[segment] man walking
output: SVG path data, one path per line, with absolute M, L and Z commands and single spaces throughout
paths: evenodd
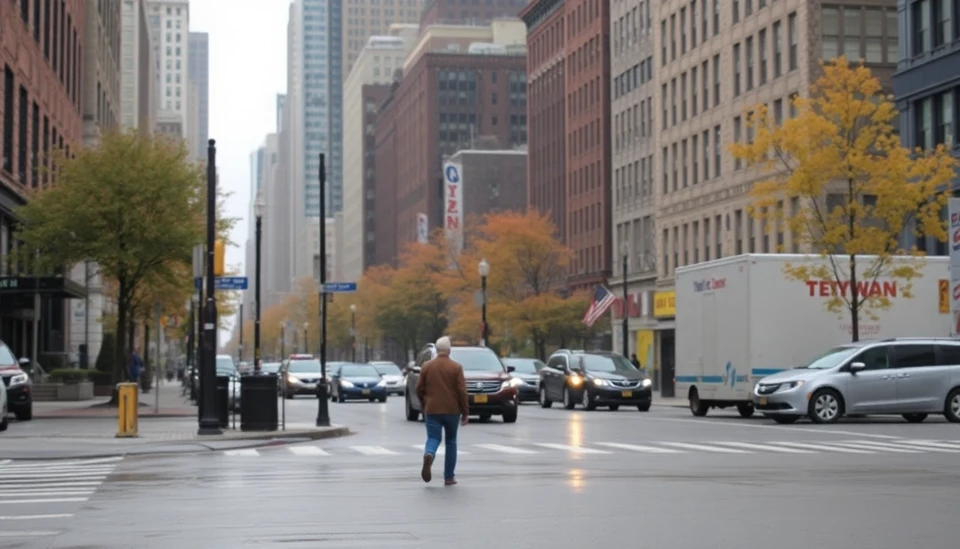
M 432 478 L 431 467 L 441 440 L 441 432 L 445 441 L 444 480 L 446 486 L 456 485 L 455 470 L 457 458 L 457 437 L 458 425 L 467 425 L 469 409 L 465 381 L 461 365 L 450 358 L 451 342 L 447 336 L 438 339 L 436 343 L 437 357 L 427 362 L 422 368 L 416 390 L 424 412 L 427 437 L 421 475 L 424 482 L 430 482 Z

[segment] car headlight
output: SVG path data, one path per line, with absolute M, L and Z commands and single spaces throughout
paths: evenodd
M 287 376 L 287 381 L 291 383 L 298 384 L 302 382 L 297 377 L 290 375 Z
M 605 379 L 599 379 L 599 378 L 593 380 L 594 385 L 599 386 L 605 386 L 610 385 L 609 381 Z
M 642 380 L 641 386 L 645 388 L 648 387 L 650 387 L 652 384 L 652 380 L 649 379 L 649 378 Z
M 785 391 L 794 389 L 798 388 L 804 384 L 804 381 L 793 381 L 789 382 L 782 383 L 779 390 Z
M 340 383 L 342 387 L 346 388 L 350 388 L 354 387 L 354 383 L 345 380 L 341 380 Z
M 524 381 L 518 378 L 512 378 L 507 380 L 502 383 L 501 389 L 506 389 L 511 387 L 516 388 L 525 383 Z
M 578 386 L 582 384 L 583 382 L 583 378 L 578 375 L 571 375 L 569 378 L 569 383 L 574 386 Z
M 13 386 L 27 383 L 30 379 L 26 373 L 21 373 L 15 375 L 11 377 L 9 385 Z
M 388 383 L 384 380 L 382 380 L 377 383 L 377 387 L 385 387 L 387 384 Z

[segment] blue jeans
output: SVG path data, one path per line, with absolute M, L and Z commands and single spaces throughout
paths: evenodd
M 456 414 L 432 414 L 424 416 L 427 435 L 427 441 L 425 447 L 425 454 L 435 456 L 441 441 L 441 431 L 445 440 L 444 480 L 453 479 L 457 460 L 457 433 L 460 422 L 460 416 Z

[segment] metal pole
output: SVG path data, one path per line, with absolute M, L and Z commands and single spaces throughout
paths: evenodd
M 282 361 L 286 355 L 285 350 L 286 337 L 285 336 L 285 323 L 281 323 L 280 342 L 280 357 Z
M 256 216 L 256 223 L 255 246 L 255 313 L 254 340 L 254 363 L 255 373 L 260 373 L 261 369 L 261 344 L 260 335 L 261 307 L 261 250 L 262 228 L 262 216 Z
M 487 320 L 487 276 L 481 276 L 482 304 L 482 337 L 481 346 L 487 346 L 488 335 Z
M 357 341 L 355 325 L 355 312 L 351 311 L 351 327 L 352 343 L 351 358 L 351 362 L 356 362 L 356 343 Z
M 628 262 L 628 257 L 625 253 L 623 256 L 623 298 L 622 313 L 623 317 L 622 324 L 622 344 L 623 356 L 629 359 L 628 324 L 629 311 L 627 274 Z
M 31 368 L 31 375 L 36 376 L 42 372 L 42 367 L 36 368 L 39 366 L 38 357 L 39 326 L 41 311 L 41 297 L 39 293 L 34 293 L 33 322 L 32 321 L 33 331 L 31 345 L 31 356 L 32 361 Z
M 241 302 L 239 305 L 239 340 L 238 359 L 238 363 L 243 362 L 243 334 L 244 330 L 243 313 L 243 305 Z
M 155 413 L 159 414 L 159 385 L 163 375 L 158 371 L 161 363 L 161 338 L 162 334 L 161 315 L 161 305 L 159 302 L 155 304 L 155 315 L 157 327 L 156 332 L 156 351 L 155 358 L 156 362 L 153 369 L 154 377 L 155 409 Z
M 215 299 L 215 280 L 216 200 L 217 196 L 216 173 L 216 147 L 214 139 L 209 139 L 208 144 L 207 175 L 207 259 L 207 297 L 204 309 L 204 354 L 201 366 L 201 389 L 202 395 L 198 435 L 218 435 L 222 434 L 219 424 L 216 402 L 215 366 L 217 345 L 217 335 L 216 331 L 218 320 Z
M 89 293 L 90 289 L 89 282 L 90 275 L 89 270 L 89 259 L 85 263 L 85 303 L 84 320 L 85 324 L 84 331 L 84 352 L 81 358 L 81 363 L 83 368 L 89 368 L 89 356 L 90 352 L 89 345 L 89 308 L 90 304 Z
M 328 395 L 326 361 L 327 346 L 326 325 L 326 293 L 323 288 L 326 281 L 326 234 L 325 211 L 326 202 L 325 197 L 326 178 L 325 169 L 325 153 L 319 153 L 319 198 L 320 202 L 319 231 L 319 286 L 320 346 L 321 377 L 317 386 L 318 412 L 317 410 L 316 426 L 321 427 L 330 426 L 328 403 Z

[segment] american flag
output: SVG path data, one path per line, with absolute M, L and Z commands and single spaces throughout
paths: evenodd
M 588 327 L 593 325 L 612 305 L 616 300 L 615 296 L 602 285 L 598 285 L 593 299 L 582 320 Z

